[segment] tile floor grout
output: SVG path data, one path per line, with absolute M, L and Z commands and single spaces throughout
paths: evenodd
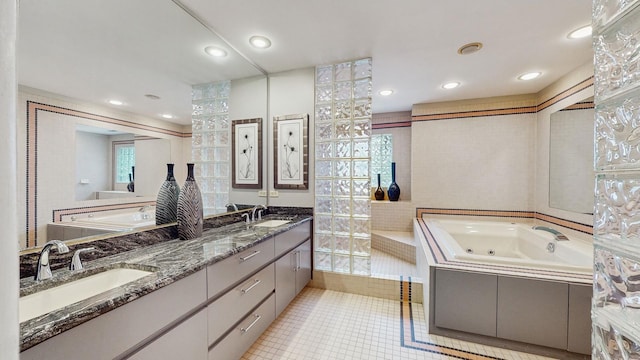
M 428 334 L 423 306 L 419 304 L 307 287 L 294 300 L 243 356 L 241 360 L 309 360 L 342 359 L 400 360 L 488 359 L 493 358 L 511 360 L 543 360 L 551 358 L 456 340 L 449 338 Z M 379 251 L 372 249 L 372 273 L 417 276 L 416 266 Z M 410 335 L 403 338 L 403 334 Z

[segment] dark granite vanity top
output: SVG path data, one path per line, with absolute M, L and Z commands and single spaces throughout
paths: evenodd
M 136 233 L 100 241 L 116 242 L 110 247 L 118 249 L 117 253 L 105 256 L 105 251 L 99 250 L 101 257 L 91 261 L 84 261 L 85 269 L 73 272 L 66 269 L 53 269 L 54 278 L 36 283 L 31 276 L 20 279 L 20 295 L 24 296 L 109 269 L 122 267 L 150 271 L 151 274 L 122 286 L 21 323 L 20 326 L 21 352 L 45 340 L 98 316 L 203 269 L 208 266 L 267 240 L 272 236 L 311 220 L 312 215 L 302 212 L 270 211 L 271 215 L 264 219 L 284 219 L 292 221 L 278 227 L 257 227 L 240 222 L 216 227 L 209 222 L 202 237 L 186 241 L 177 239 L 170 228 L 160 228 L 149 231 L 165 231 L 172 239 L 156 241 L 147 238 L 155 236 L 143 233 Z M 33 259 L 23 254 L 26 269 Z M 84 243 L 82 247 L 94 246 L 94 243 Z

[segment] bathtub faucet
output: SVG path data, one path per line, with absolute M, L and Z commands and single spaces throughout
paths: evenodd
M 554 235 L 554 239 L 557 241 L 567 241 L 569 240 L 567 236 L 552 228 L 551 228 L 544 226 L 533 226 L 532 229 L 535 230 L 541 230 L 549 232 Z
M 137 210 L 140 212 L 145 212 L 150 209 L 151 209 L 151 205 L 145 205 L 141 207 Z

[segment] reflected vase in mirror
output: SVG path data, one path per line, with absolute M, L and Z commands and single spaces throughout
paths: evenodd
M 135 167 L 132 166 L 132 171 L 129 175 L 129 180 L 130 180 L 127 186 L 127 190 L 130 192 L 134 192 L 134 187 L 135 171 Z
M 184 240 L 193 239 L 202 236 L 203 228 L 203 203 L 201 193 L 194 177 L 194 163 L 188 163 L 187 166 L 188 171 L 187 178 L 179 194 L 177 208 L 177 225 L 179 238 Z
M 174 164 L 167 164 L 167 174 L 166 179 L 161 186 L 157 196 L 156 207 L 156 225 L 159 225 L 176 222 L 177 220 L 177 214 L 178 200 L 180 192 L 180 188 L 175 179 L 174 174 Z
M 392 182 L 389 186 L 388 190 L 387 191 L 388 197 L 390 201 L 398 201 L 400 196 L 400 189 L 397 183 L 396 182 L 396 163 L 392 162 L 391 166 L 392 172 Z
M 377 176 L 377 181 L 378 185 L 376 190 L 374 194 L 375 195 L 375 199 L 379 201 L 384 199 L 385 194 L 380 185 L 381 178 L 381 174 L 378 173 Z

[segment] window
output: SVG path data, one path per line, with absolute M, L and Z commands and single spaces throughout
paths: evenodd
M 391 177 L 391 165 L 393 158 L 393 143 L 392 134 L 373 134 L 371 137 L 371 181 L 372 187 L 377 187 L 377 174 L 381 174 L 381 179 L 380 183 L 382 187 L 388 187 L 392 180 Z
M 135 167 L 135 146 L 133 142 L 121 142 L 113 144 L 114 152 L 114 184 L 127 184 L 130 182 L 129 175 L 134 176 L 132 167 Z

